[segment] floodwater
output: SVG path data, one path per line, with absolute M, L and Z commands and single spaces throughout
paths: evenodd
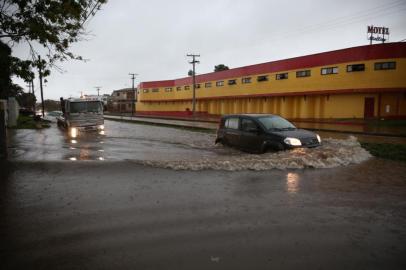
M 360 163 L 369 159 L 371 155 L 361 147 L 356 137 L 350 136 L 342 139 L 322 138 L 323 142 L 321 147 L 309 149 L 298 149 L 258 155 L 245 153 L 235 149 L 214 144 L 215 134 L 139 124 L 110 121 L 105 121 L 105 133 L 89 133 L 74 139 L 70 138 L 64 130 L 57 128 L 54 122 L 50 129 L 36 130 L 10 130 L 10 147 L 11 160 L 37 161 L 41 160 L 56 161 L 61 160 L 72 161 L 85 160 L 112 161 L 127 160 L 139 164 L 182 170 L 200 170 L 205 169 L 228 170 L 259 170 L 295 168 L 329 168 Z

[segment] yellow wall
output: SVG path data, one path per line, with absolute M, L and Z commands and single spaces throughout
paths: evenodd
M 406 59 L 400 59 L 382 59 L 370 61 L 355 62 L 311 68 L 311 77 L 296 78 L 296 70 L 282 71 L 277 73 L 288 72 L 288 79 L 282 80 L 275 80 L 275 73 L 251 75 L 251 84 L 241 84 L 241 77 L 224 79 L 224 86 L 216 88 L 216 81 L 212 81 L 212 87 L 205 89 L 204 82 L 200 83 L 201 88 L 196 89 L 197 104 L 196 102 L 196 111 L 213 114 L 248 113 L 276 113 L 288 118 L 364 118 L 364 98 L 373 96 L 375 100 L 375 116 L 378 116 L 379 94 L 338 94 L 332 93 L 314 94 L 314 91 L 327 91 L 353 89 L 406 88 Z M 137 108 L 138 112 L 186 111 L 187 108 L 192 109 L 192 85 L 189 90 L 184 90 L 184 84 L 180 92 L 175 89 L 179 86 L 173 86 L 171 92 L 165 91 L 165 87 L 159 88 L 159 93 L 153 93 L 150 87 L 148 93 L 144 93 L 144 89 L 140 89 L 138 97 Z M 406 115 L 406 97 L 404 93 L 382 93 L 380 111 L 382 116 L 396 115 L 394 113 Z M 389 62 L 396 61 L 396 70 L 374 70 L 374 62 Z M 355 72 L 346 72 L 347 65 L 365 63 L 365 71 Z M 338 74 L 321 75 L 321 67 L 339 67 Z M 251 95 L 270 94 L 283 94 L 295 93 L 294 96 L 288 96 L 256 97 Z M 268 75 L 269 82 L 257 82 L 257 75 Z M 237 79 L 237 85 L 227 85 L 228 79 Z M 390 105 L 390 113 L 385 112 L 386 105 Z M 306 92 L 313 92 L 312 95 L 306 95 Z M 165 102 L 161 100 L 171 100 Z
M 342 89 L 385 88 L 395 88 L 406 87 L 406 59 L 385 59 L 378 62 L 396 61 L 396 70 L 374 70 L 374 63 L 379 60 L 359 62 L 354 62 L 328 66 L 336 66 L 340 69 L 338 74 L 325 75 L 321 75 L 321 68 L 327 66 L 322 66 L 311 68 L 311 77 L 296 78 L 296 70 L 282 71 L 277 73 L 288 72 L 288 79 L 282 80 L 276 80 L 274 76 L 278 73 L 260 74 L 258 75 L 268 75 L 269 81 L 265 82 L 256 82 L 257 75 L 251 75 L 252 81 L 250 84 L 241 84 L 241 77 L 224 79 L 224 86 L 220 87 L 216 87 L 216 81 L 212 81 L 212 88 L 205 88 L 203 82 L 200 89 L 196 89 L 196 98 L 203 98 L 263 94 L 275 94 L 310 91 L 320 91 Z M 144 93 L 142 88 L 138 96 L 138 101 L 149 100 L 178 99 L 188 99 L 192 98 L 192 86 L 190 85 L 190 90 L 185 90 L 182 84 L 182 90 L 177 92 L 176 87 L 172 87 L 172 92 L 166 92 L 164 87 L 159 88 L 159 93 L 152 93 L 152 88 L 149 88 L 149 93 Z M 356 64 L 359 63 L 365 63 L 365 71 L 355 72 L 346 72 L 346 66 L 350 64 Z M 227 85 L 228 79 L 237 79 L 237 85 Z

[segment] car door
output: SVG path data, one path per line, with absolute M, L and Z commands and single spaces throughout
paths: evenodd
M 241 118 L 240 131 L 241 129 L 240 141 L 242 148 L 248 151 L 252 152 L 256 152 L 260 151 L 263 141 L 263 133 L 261 129 L 253 119 L 247 118 Z
M 231 117 L 226 120 L 225 127 L 226 129 L 225 136 L 224 136 L 227 143 L 234 146 L 238 146 L 239 147 L 240 136 L 240 132 L 239 128 L 240 124 L 240 120 L 239 117 Z

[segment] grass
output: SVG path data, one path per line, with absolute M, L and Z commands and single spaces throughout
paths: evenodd
M 402 144 L 397 144 L 375 143 L 361 143 L 362 147 L 369 151 L 373 156 L 381 158 L 406 162 L 406 145 Z
M 389 119 L 385 120 L 369 120 L 365 123 L 370 126 L 395 127 L 406 127 L 406 120 L 400 119 Z
M 11 128 L 18 129 L 36 129 L 49 128 L 50 126 L 49 121 L 45 120 L 40 120 L 36 121 L 32 118 L 34 117 L 28 116 L 20 115 L 18 119 L 17 120 L 17 125 L 14 127 Z

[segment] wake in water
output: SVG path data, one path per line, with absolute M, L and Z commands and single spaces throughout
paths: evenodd
M 258 170 L 281 169 L 325 168 L 330 168 L 352 164 L 357 164 L 367 160 L 371 157 L 370 153 L 362 148 L 356 137 L 350 136 L 347 140 L 331 139 L 324 139 L 322 146 L 315 148 L 301 148 L 273 153 L 267 153 L 258 155 L 243 153 L 228 155 L 220 155 L 215 158 L 211 157 L 203 157 L 199 159 L 175 160 L 168 161 L 154 160 L 134 161 L 137 163 L 157 167 L 168 168 L 178 170 L 202 170 L 209 169 L 235 171 L 242 170 Z

